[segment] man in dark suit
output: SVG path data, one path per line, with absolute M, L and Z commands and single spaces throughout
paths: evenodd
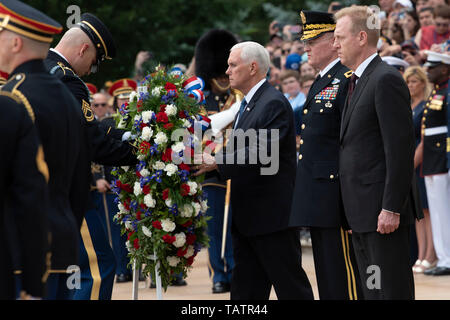
M 360 295 L 360 282 L 351 242 L 351 235 L 342 228 L 343 223 L 342 219 L 343 213 L 339 181 L 339 134 L 342 110 L 344 106 L 351 71 L 340 63 L 337 52 L 333 47 L 333 33 L 335 26 L 333 15 L 325 12 L 301 11 L 301 15 L 304 33 L 300 39 L 305 42 L 305 50 L 308 55 L 308 63 L 320 71 L 316 81 L 312 85 L 303 108 L 302 124 L 300 124 L 301 136 L 297 172 L 290 223 L 294 227 L 309 227 L 311 236 L 317 282 L 320 299 L 357 300 Z
M 227 179 L 231 178 L 232 230 L 232 237 L 235 266 L 233 271 L 231 287 L 231 300 L 251 299 L 268 299 L 272 284 L 279 299 L 313 299 L 311 286 L 301 265 L 301 249 L 298 231 L 289 228 L 289 218 L 295 178 L 296 165 L 295 134 L 292 108 L 286 98 L 265 80 L 269 66 L 269 56 L 264 47 L 254 42 L 242 42 L 232 48 L 229 56 L 227 73 L 232 88 L 239 90 L 245 95 L 233 126 L 234 130 L 227 147 L 226 153 L 218 153 L 215 158 L 205 156 L 197 174 L 217 169 L 222 177 Z M 269 156 L 269 162 L 260 155 L 265 152 Z
M 351 80 L 341 123 L 340 139 L 341 145 L 339 162 L 340 180 L 345 215 L 353 232 L 353 244 L 366 299 L 414 299 L 414 282 L 409 260 L 409 227 L 421 213 L 415 209 L 413 182 L 414 133 L 408 88 L 397 70 L 383 62 L 377 54 L 377 45 L 379 34 L 377 27 L 377 16 L 366 6 L 353 6 L 341 10 L 336 15 L 335 45 L 342 63 L 354 71 Z

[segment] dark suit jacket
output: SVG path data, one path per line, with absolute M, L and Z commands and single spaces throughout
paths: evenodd
M 218 164 L 219 173 L 225 178 L 231 178 L 231 201 L 233 216 L 233 224 L 244 236 L 251 236 L 271 233 L 288 228 L 289 217 L 296 170 L 296 152 L 294 123 L 292 107 L 286 98 L 266 81 L 255 93 L 238 123 L 226 149 L 231 149 L 229 157 L 234 159 L 236 163 L 238 152 L 236 140 L 236 130 L 241 129 L 245 131 L 251 129 L 279 129 L 279 140 L 272 134 L 267 136 L 267 142 L 271 139 L 279 145 L 279 156 L 276 152 L 277 148 L 268 148 L 269 154 L 274 157 L 272 163 L 278 161 L 278 171 L 273 175 L 262 175 L 260 170 L 271 166 L 258 159 L 257 164 L 249 164 L 249 158 L 257 153 L 264 147 L 265 143 L 252 143 L 247 141 L 245 148 L 239 149 L 245 153 L 245 164 L 233 164 L 228 163 Z M 235 142 L 233 149 L 230 144 L 231 140 Z M 226 153 L 217 157 L 225 157 Z
M 340 156 L 340 178 L 343 201 L 346 216 L 350 226 L 355 232 L 374 232 L 377 228 L 378 216 L 383 208 L 401 214 L 400 224 L 411 224 L 414 220 L 414 216 L 421 216 L 421 210 L 416 210 L 414 195 L 417 189 L 412 183 L 414 176 L 414 167 L 413 162 L 415 147 L 415 142 L 409 91 L 400 73 L 394 68 L 385 64 L 378 55 L 367 67 L 358 81 L 349 104 L 345 107 L 341 125 L 340 139 L 341 143 Z
M 338 168 L 339 170 L 339 135 L 341 119 L 341 113 L 345 102 L 349 80 L 351 73 L 347 67 L 338 62 L 322 77 L 312 85 L 303 109 L 303 121 L 299 126 L 301 130 L 301 143 L 299 152 L 302 157 L 298 161 L 296 182 L 294 192 L 292 210 L 290 221 L 290 226 L 321 227 L 340 227 L 343 213 L 341 201 Z

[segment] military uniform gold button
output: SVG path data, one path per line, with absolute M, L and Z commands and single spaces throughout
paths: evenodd
M 441 145 L 438 141 L 436 144 L 437 147 L 440 147 Z
M 308 109 L 304 109 L 303 113 L 306 114 L 308 113 Z
M 320 109 L 320 113 L 323 113 L 324 109 Z
M 427 114 L 428 112 L 429 111 L 425 109 L 424 112 L 424 114 Z
M 334 179 L 334 175 L 330 175 L 330 179 Z
M 298 159 L 301 160 L 302 158 L 302 154 L 300 154 Z
M 303 144 L 304 142 L 302 138 L 300 141 L 300 144 Z
M 305 127 L 305 124 L 302 124 L 301 129 L 305 129 L 306 125 Z

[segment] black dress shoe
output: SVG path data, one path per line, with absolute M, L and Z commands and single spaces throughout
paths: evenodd
M 214 282 L 212 289 L 212 293 L 225 293 L 230 291 L 230 285 L 229 283 L 221 282 L 216 282 L 215 284 Z
M 173 280 L 172 280 L 170 285 L 173 286 L 186 286 L 187 284 L 187 282 L 183 279 L 177 278 Z
M 439 276 L 444 275 L 450 275 L 450 268 L 446 267 L 434 267 L 434 268 L 424 271 L 424 274 L 427 275 Z
M 125 274 L 119 274 L 118 276 L 117 274 L 116 281 L 118 283 L 122 283 L 131 281 L 132 279 L 131 275 Z

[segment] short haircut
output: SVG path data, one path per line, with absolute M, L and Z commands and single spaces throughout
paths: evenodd
M 425 7 L 421 9 L 419 13 L 419 17 L 420 15 L 420 14 L 427 11 L 431 12 L 431 13 L 434 17 L 435 13 L 434 8 L 432 7 Z
M 440 17 L 446 19 L 450 19 L 450 6 L 445 4 L 443 4 L 435 7 L 434 12 L 434 16 L 435 18 Z
M 247 42 L 242 42 L 235 45 L 229 50 L 232 51 L 236 49 L 242 49 L 241 54 L 241 58 L 244 62 L 249 63 L 255 62 L 257 63 L 262 75 L 266 75 L 268 73 L 270 65 L 270 57 L 268 52 L 266 48 L 265 48 L 260 44 L 256 42 L 250 41 L 245 41 Z
M 288 69 L 283 71 L 282 72 L 280 76 L 280 81 L 282 82 L 287 79 L 291 77 L 294 77 L 298 82 L 300 78 L 300 73 L 298 71 L 290 69 Z
M 336 21 L 346 16 L 350 17 L 352 22 L 353 26 L 352 30 L 354 34 L 358 33 L 362 31 L 366 33 L 368 38 L 368 44 L 373 47 L 376 47 L 380 36 L 380 28 L 379 30 L 380 23 L 378 15 L 371 9 L 367 6 L 350 6 L 352 7 L 347 7 L 340 10 L 335 14 L 335 19 Z
M 310 74 L 307 74 L 300 77 L 300 84 L 303 84 L 304 82 L 313 80 L 314 81 L 316 77 L 315 76 Z

